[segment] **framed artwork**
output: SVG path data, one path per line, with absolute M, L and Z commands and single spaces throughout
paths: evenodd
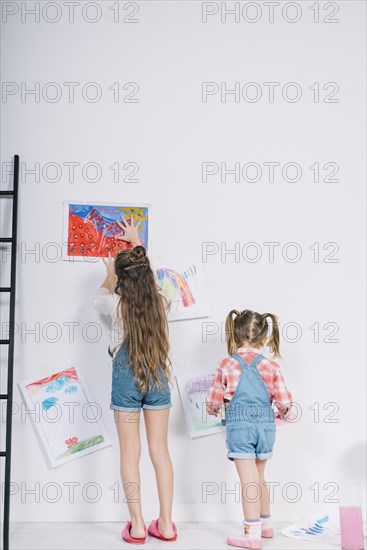
M 96 258 L 107 257 L 109 252 L 114 256 L 117 252 L 131 247 L 130 243 L 115 238 L 123 233 L 117 222 L 123 217 L 130 221 L 133 216 L 135 224 L 140 221 L 139 234 L 144 247 L 148 249 L 149 231 L 149 205 L 140 205 L 103 203 L 64 201 L 63 253 L 63 260 L 82 260 L 86 258 Z
M 23 381 L 18 383 L 19 388 L 26 404 L 29 409 L 36 412 L 31 416 L 51 466 L 55 467 L 90 453 L 111 445 L 109 437 L 101 420 L 101 411 L 99 405 L 93 400 L 82 376 L 73 366 L 43 379 Z
M 188 433 L 191 438 L 206 436 L 221 432 L 225 430 L 220 417 L 206 414 L 206 398 L 208 391 L 214 380 L 214 374 L 205 374 L 194 377 L 188 377 L 182 378 L 176 375 L 176 380 L 187 425 Z
M 164 261 L 158 260 L 157 273 L 158 281 L 166 298 L 171 304 L 170 310 L 168 314 L 168 321 L 175 321 L 188 319 L 208 317 L 210 314 L 208 294 L 201 263 L 191 258 L 185 259 L 181 258 Z

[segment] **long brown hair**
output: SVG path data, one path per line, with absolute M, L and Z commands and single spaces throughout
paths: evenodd
M 170 361 L 168 356 L 169 346 L 167 317 L 162 298 L 159 293 L 152 269 L 144 247 L 138 246 L 132 249 L 127 249 L 118 253 L 115 258 L 115 271 L 117 278 L 115 291 L 120 297 L 118 306 L 124 333 L 123 344 L 127 349 L 130 366 L 134 374 L 139 390 L 143 392 L 149 388 L 150 376 L 158 387 L 162 387 L 162 378 L 159 374 L 159 366 L 164 377 L 170 382 Z
M 233 354 L 244 341 L 254 345 L 259 345 L 263 339 L 267 336 L 269 329 L 267 318 L 269 317 L 272 321 L 272 333 L 268 342 L 268 345 L 275 357 L 281 357 L 279 349 L 280 343 L 278 322 L 278 318 L 274 314 L 268 313 L 261 314 L 250 310 L 245 310 L 241 311 L 235 310 L 231 310 L 226 319 L 225 327 L 227 348 L 229 354 Z

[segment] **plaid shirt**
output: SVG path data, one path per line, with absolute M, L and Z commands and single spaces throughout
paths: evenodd
M 206 400 L 206 405 L 207 413 L 213 415 L 218 415 L 224 401 L 227 408 L 234 394 L 237 387 L 242 370 L 241 366 L 234 358 L 228 357 L 221 361 L 217 369 L 212 386 L 209 390 Z M 277 408 L 283 416 L 292 405 L 292 396 L 286 387 L 279 365 L 274 361 L 264 358 L 257 365 L 258 371 L 268 391 L 271 401 Z M 247 348 L 241 347 L 236 352 L 249 364 L 260 351 L 255 348 Z

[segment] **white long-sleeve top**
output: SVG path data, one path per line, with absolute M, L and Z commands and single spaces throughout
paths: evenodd
M 97 291 L 92 301 L 93 308 L 103 315 L 107 317 L 109 321 L 110 335 L 110 350 L 114 357 L 122 343 L 124 336 L 122 321 L 120 318 L 118 304 L 120 296 L 114 293 L 111 293 L 106 287 L 100 287 Z M 162 297 L 167 314 L 172 303 L 168 302 L 161 288 L 158 283 L 156 272 L 154 272 L 159 293 Z

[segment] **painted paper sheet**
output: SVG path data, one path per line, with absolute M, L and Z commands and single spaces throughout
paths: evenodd
M 19 386 L 28 409 L 36 412 L 31 415 L 43 444 L 51 466 L 54 467 L 103 448 L 112 444 L 101 420 L 101 408 L 92 398 L 81 375 L 75 368 L 71 367 L 46 378 L 34 381 L 20 382 Z
M 210 435 L 226 430 L 222 425 L 221 418 L 211 415 L 207 415 L 205 402 L 208 391 L 214 380 L 214 374 L 206 374 L 189 378 L 183 378 L 176 376 L 177 383 L 186 420 L 189 436 L 192 438 Z
M 149 205 L 131 205 L 104 203 L 91 203 L 64 201 L 64 212 L 63 259 L 83 260 L 85 258 L 92 258 L 107 257 L 109 251 L 113 257 L 118 251 L 131 248 L 131 244 L 121 240 L 115 238 L 123 233 L 117 223 L 123 216 L 130 222 L 133 215 L 135 225 L 140 220 L 139 233 L 143 244 L 148 250 Z
M 329 515 L 320 516 L 301 520 L 301 521 L 282 529 L 282 534 L 290 538 L 311 541 L 319 543 L 334 544 L 340 548 L 340 532 L 338 522 L 336 518 Z
M 210 314 L 207 287 L 204 278 L 201 262 L 183 258 L 164 261 L 159 260 L 157 267 L 157 274 L 159 283 L 168 301 L 172 302 L 168 316 L 168 320 L 172 321 L 204 317 L 208 317 Z

